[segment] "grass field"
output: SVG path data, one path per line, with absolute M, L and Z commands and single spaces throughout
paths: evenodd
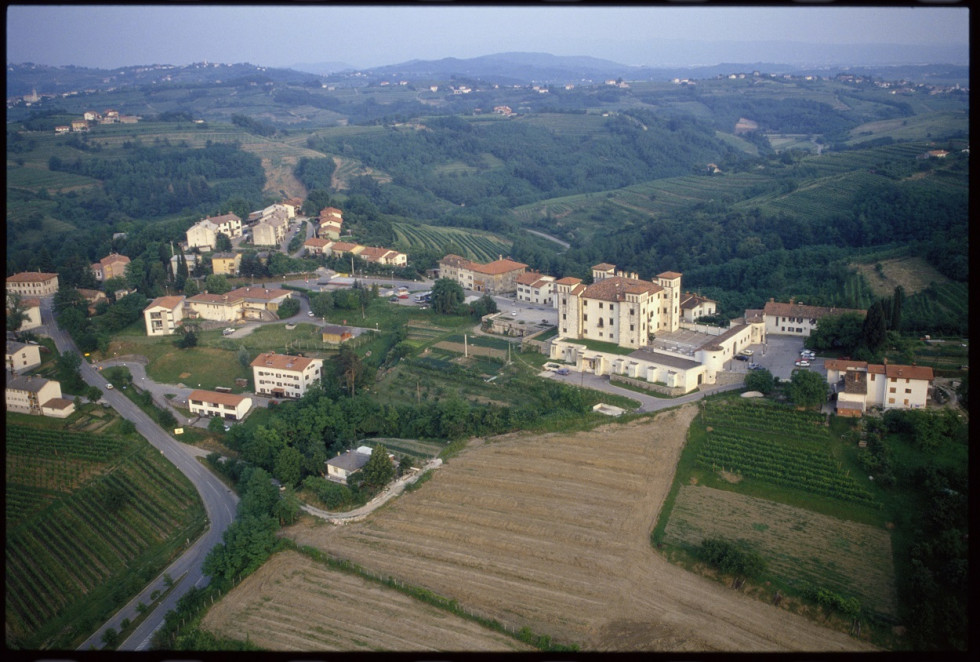
M 849 267 L 855 269 L 863 275 L 876 296 L 881 297 L 893 296 L 895 286 L 902 286 L 907 297 L 923 290 L 932 283 L 943 284 L 950 282 L 948 278 L 942 274 L 920 257 L 908 256 L 882 260 L 871 263 L 850 263 Z M 880 274 L 876 265 L 881 264 Z

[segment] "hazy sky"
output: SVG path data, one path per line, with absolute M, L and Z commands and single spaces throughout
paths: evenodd
M 636 65 L 718 64 L 729 53 L 742 58 L 787 62 L 787 57 L 766 42 L 787 41 L 833 45 L 858 44 L 961 45 L 968 54 L 970 12 L 963 3 L 938 1 L 941 5 L 869 8 L 829 6 L 790 7 L 646 6 L 483 6 L 360 6 L 7 6 L 7 62 L 111 68 L 142 64 L 184 64 L 203 61 L 250 64 L 278 67 L 303 62 L 344 62 L 360 69 L 414 59 L 465 58 L 511 51 L 545 52 L 557 55 L 588 55 Z M 686 48 L 676 40 L 719 43 L 716 48 Z

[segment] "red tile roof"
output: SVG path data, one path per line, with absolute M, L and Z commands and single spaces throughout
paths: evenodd
M 251 367 L 267 368 L 281 370 L 290 370 L 300 372 L 304 370 L 315 361 L 320 361 L 320 359 L 287 355 L 283 355 L 272 353 L 262 353 L 251 363 Z
M 184 296 L 165 296 L 154 299 L 144 310 L 148 310 L 152 308 L 161 307 L 172 310 L 181 305 L 185 298 Z
M 526 269 L 528 265 L 507 259 L 500 259 L 483 265 L 475 263 L 471 263 L 471 270 L 480 273 L 488 275 L 498 275 L 514 271 Z
M 764 314 L 768 316 L 787 317 L 793 317 L 813 319 L 818 319 L 830 315 L 838 315 L 848 313 L 857 313 L 862 315 L 866 315 L 866 310 L 816 306 L 807 305 L 792 303 L 786 303 L 769 301 L 765 305 L 764 310 Z
M 188 395 L 189 400 L 201 401 L 207 403 L 211 403 L 222 404 L 232 406 L 237 408 L 244 400 L 249 399 L 245 396 L 198 389 L 193 391 Z
M 35 272 L 22 272 L 10 276 L 6 278 L 6 282 L 10 283 L 23 282 L 31 282 L 48 281 L 57 277 L 57 273 Z
M 657 277 L 671 280 L 676 279 L 682 277 L 681 273 L 670 271 L 665 271 L 665 272 L 658 274 Z
M 611 301 L 624 301 L 627 294 L 655 293 L 663 290 L 661 286 L 645 281 L 617 276 L 602 279 L 586 288 L 583 297 Z

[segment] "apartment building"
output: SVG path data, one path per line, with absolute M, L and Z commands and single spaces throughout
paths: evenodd
M 251 364 L 256 394 L 284 398 L 300 398 L 310 386 L 322 377 L 322 359 L 262 352 Z

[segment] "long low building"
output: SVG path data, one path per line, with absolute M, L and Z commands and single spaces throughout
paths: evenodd
M 210 418 L 217 416 L 225 420 L 242 421 L 252 407 L 252 399 L 247 396 L 198 389 L 191 392 L 188 398 L 188 406 L 191 413 Z
M 19 376 L 6 371 L 6 388 L 5 395 L 7 411 L 35 415 L 42 415 L 63 418 L 69 416 L 75 409 L 73 401 L 67 400 L 62 397 L 61 385 L 58 381 L 50 380 L 37 376 Z

